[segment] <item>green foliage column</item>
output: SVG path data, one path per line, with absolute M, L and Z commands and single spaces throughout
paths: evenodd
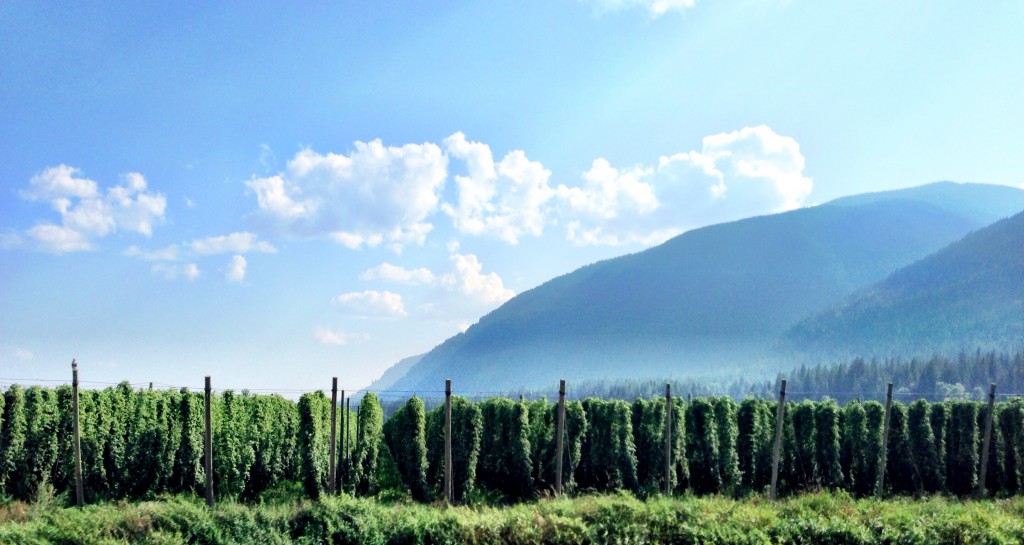
M 816 436 L 816 462 L 821 486 L 831 489 L 841 488 L 844 482 L 842 468 L 840 460 L 840 409 L 834 400 L 826 400 L 817 404 L 815 408 Z
M 722 492 L 732 493 L 739 484 L 741 479 L 737 449 L 738 431 L 736 414 L 739 406 L 729 397 L 718 397 L 713 400 L 715 419 L 715 424 L 719 442 L 718 457 L 719 472 L 722 480 Z
M 35 386 L 26 389 L 24 408 L 26 426 L 25 431 L 24 454 L 22 460 L 16 462 L 13 472 L 17 475 L 12 481 L 11 493 L 15 498 L 27 501 L 35 498 L 40 486 L 44 483 L 51 483 L 58 454 L 57 433 L 57 409 L 56 396 L 54 390 Z
M 301 465 L 302 481 L 305 492 L 312 498 L 316 499 L 326 490 L 329 471 L 329 462 L 330 402 L 321 390 L 311 393 L 303 394 L 300 398 L 298 404 L 299 426 L 298 445 L 302 463 Z
M 1003 404 L 993 404 L 993 421 L 991 430 L 989 454 L 986 469 L 985 489 L 991 494 L 998 494 L 1004 487 L 1003 463 L 1005 456 L 1005 445 L 1001 431 L 998 425 L 1000 418 L 1000 411 Z M 983 404 L 979 407 L 978 416 L 979 444 L 979 465 L 983 451 L 984 434 L 988 417 L 988 409 L 987 404 Z
M 898 401 L 894 401 L 891 408 L 890 416 L 889 439 L 887 445 L 887 463 L 885 484 L 893 492 L 899 494 L 909 494 L 917 492 L 923 488 L 919 472 L 914 463 L 911 444 L 909 435 L 907 406 Z
M 662 482 L 664 478 L 664 449 L 665 405 L 664 401 L 652 400 L 637 398 L 631 405 L 634 440 L 637 456 L 637 475 L 639 484 L 642 490 L 648 494 L 655 493 L 662 488 Z
M 846 490 L 862 496 L 867 492 L 863 482 L 870 481 L 870 476 L 862 473 L 866 465 L 865 458 L 865 450 L 868 431 L 867 432 L 866 412 L 861 403 L 855 401 L 847 404 L 844 408 L 844 412 L 840 459 Z
M 970 401 L 952 401 L 950 405 L 950 415 L 949 432 L 947 440 L 947 484 L 950 492 L 960 496 L 970 495 L 977 485 L 979 455 L 978 404 Z
M 359 403 L 357 418 L 357 433 L 353 455 L 352 478 L 355 493 L 359 495 L 370 495 L 376 493 L 379 489 L 379 484 L 377 476 L 377 469 L 383 430 L 383 413 L 377 395 L 368 392 Z
M 519 500 L 531 497 L 533 493 L 532 463 L 530 458 L 529 427 L 529 418 L 528 409 L 525 403 L 516 403 L 508 399 L 494 398 L 485 401 L 480 404 L 483 425 L 477 473 L 478 482 L 484 487 L 502 493 L 511 500 Z
M 584 412 L 587 416 L 588 422 L 582 449 L 582 458 L 577 473 L 579 485 L 584 488 L 592 488 L 600 491 L 620 489 L 638 491 L 639 487 L 636 470 L 637 461 L 632 428 L 632 412 L 629 404 L 620 400 L 603 400 L 588 398 L 582 402 Z
M 934 439 L 937 458 L 937 466 L 938 478 L 941 485 L 940 491 L 945 492 L 948 488 L 946 479 L 948 474 L 947 469 L 947 447 L 946 447 L 949 425 L 949 406 L 947 403 L 939 402 L 929 404 L 929 422 Z
M 244 396 L 238 396 L 231 390 L 225 390 L 213 407 L 214 415 L 213 460 L 214 483 L 217 497 L 228 498 L 239 498 L 246 487 L 255 457 L 254 450 L 247 437 L 250 421 Z M 300 441 L 306 439 L 300 431 Z
M 799 490 L 804 490 L 817 485 L 819 481 L 818 476 L 816 448 L 816 431 L 815 404 L 811 401 L 804 401 L 791 404 L 788 410 L 792 417 L 794 436 L 794 471 L 795 482 L 790 484 Z
M 1004 404 L 999 413 L 998 425 L 1005 444 L 1004 459 L 1004 488 L 1008 495 L 1015 495 L 1024 492 L 1024 398 L 1015 398 Z
M 389 418 L 383 427 L 384 439 L 401 476 L 402 481 L 417 501 L 429 501 L 429 489 L 427 483 L 427 458 L 425 434 L 425 412 L 422 400 L 414 396 Z
M 453 491 L 455 501 L 464 501 L 476 486 L 477 469 L 483 429 L 483 417 L 479 406 L 460 396 L 452 396 L 452 437 Z M 442 405 L 427 413 L 426 422 L 427 446 L 427 476 L 432 492 L 436 496 L 443 496 L 444 462 L 444 406 Z
M 737 451 L 741 482 L 740 491 L 744 493 L 764 490 L 770 483 L 774 429 L 771 425 L 773 418 L 767 403 L 762 399 L 748 398 L 741 403 L 737 412 Z
M 179 435 L 174 456 L 169 486 L 169 491 L 177 493 L 194 493 L 202 491 L 205 483 L 205 471 L 202 461 L 204 450 L 204 402 L 202 394 L 190 392 L 187 388 L 182 388 L 178 400 Z
M 877 481 L 878 469 L 881 462 L 881 453 L 884 415 L 885 411 L 883 405 L 877 401 L 869 400 L 864 403 L 864 408 L 866 420 L 866 431 L 863 451 L 864 455 L 862 464 L 859 472 L 861 477 L 858 482 L 857 495 L 864 497 L 874 494 Z
M 9 387 L 4 396 L 4 415 L 2 425 L 0 425 L 0 493 L 5 493 L 17 497 L 16 492 L 24 487 L 20 480 L 19 467 L 24 464 L 27 426 L 25 410 L 25 390 L 20 386 L 16 384 Z
M 930 406 L 925 400 L 920 399 L 910 404 L 908 411 L 908 427 L 911 453 L 915 470 L 919 476 L 921 489 L 925 492 L 932 493 L 937 493 L 942 491 L 944 487 L 944 473 L 940 464 L 939 451 L 936 446 L 934 433 L 931 425 Z
M 688 458 L 691 488 L 698 494 L 718 493 L 722 487 L 722 479 L 719 469 L 719 443 L 713 405 L 706 399 L 697 397 L 688 404 L 685 417 L 686 431 L 686 450 Z

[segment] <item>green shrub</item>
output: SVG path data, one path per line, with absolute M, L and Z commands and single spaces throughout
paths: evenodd
M 947 441 L 947 484 L 950 492 L 960 496 L 965 496 L 973 492 L 978 482 L 979 447 L 978 414 L 978 404 L 971 401 L 951 401 L 950 406 L 950 416 L 949 431 Z
M 862 474 L 866 466 L 865 453 L 867 435 L 866 414 L 864 407 L 861 403 L 855 401 L 847 404 L 842 411 L 844 415 L 841 442 L 840 462 L 843 473 L 845 489 L 862 496 L 867 494 L 863 483 L 870 480 L 868 475 Z
M 842 468 L 840 460 L 840 409 L 834 400 L 826 400 L 817 404 L 815 408 L 816 438 L 816 465 L 821 486 L 831 489 L 841 488 L 844 482 Z
M 922 398 L 910 404 L 908 411 L 908 427 L 911 453 L 915 474 L 919 475 L 921 492 L 938 493 L 944 489 L 944 474 L 942 468 L 931 422 L 931 406 Z
M 633 437 L 631 408 L 626 402 L 619 400 L 601 400 L 589 397 L 581 402 L 588 421 L 582 447 L 582 455 L 577 471 L 577 482 L 580 487 L 603 491 L 621 488 L 636 492 L 640 489 L 636 470 L 637 460 Z

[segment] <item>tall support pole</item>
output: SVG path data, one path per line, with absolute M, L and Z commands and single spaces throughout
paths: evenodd
M 779 400 L 776 415 L 776 426 L 773 450 L 772 472 L 770 490 L 770 500 L 775 500 L 777 497 L 777 488 L 783 429 L 785 412 L 786 392 L 786 387 L 787 381 L 782 378 L 780 386 Z
M 887 454 L 890 424 L 890 418 L 892 403 L 892 383 L 888 383 L 887 392 L 887 396 L 884 414 L 882 440 L 877 477 L 876 497 L 882 499 L 884 492 L 884 479 L 887 462 Z
M 985 427 L 979 477 L 975 494 L 979 499 L 985 495 L 985 486 L 987 474 L 987 465 L 989 457 L 994 416 L 994 409 L 996 385 L 991 383 L 988 404 L 988 409 Z
M 337 408 L 338 381 L 337 377 L 332 377 L 332 384 L 331 411 L 331 424 L 329 454 L 329 474 L 328 493 L 332 494 L 336 491 L 337 473 Z
M 672 493 L 671 470 L 673 462 L 672 457 L 672 433 L 673 407 L 670 384 L 665 384 L 665 397 L 666 403 L 665 414 L 664 437 L 665 435 L 664 448 L 665 453 L 664 478 L 665 494 L 668 495 Z
M 444 473 L 444 488 L 446 501 L 450 504 L 454 503 L 453 469 L 452 440 L 452 400 L 451 379 L 446 379 L 445 386 L 444 433 L 445 446 L 444 454 L 445 458 Z
M 205 496 L 206 502 L 209 507 L 213 507 L 214 503 L 213 468 L 212 455 L 213 457 L 212 436 L 211 381 L 211 376 L 205 376 L 205 408 L 204 412 L 205 426 L 204 448 L 205 452 L 204 466 L 205 474 Z
M 76 505 L 81 508 L 84 504 L 84 492 L 83 487 L 82 464 L 80 433 L 79 398 L 79 383 L 77 363 L 73 358 L 72 365 L 72 399 L 73 421 L 73 442 L 74 452 Z
M 565 380 L 560 378 L 559 391 L 559 397 L 556 427 L 556 470 L 555 481 L 556 495 L 563 495 L 563 460 L 565 425 Z

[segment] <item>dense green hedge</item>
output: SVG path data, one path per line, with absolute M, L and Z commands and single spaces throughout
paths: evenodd
M 201 495 L 204 488 L 203 395 L 194 392 L 139 390 L 123 385 L 80 393 L 80 414 L 83 476 L 87 501 L 151 498 L 164 492 Z M 223 391 L 212 398 L 214 438 L 213 478 L 217 498 L 257 501 L 269 491 L 298 485 L 308 497 L 320 497 L 327 491 L 331 402 L 321 393 L 304 394 L 296 403 L 276 396 Z M 455 501 L 470 502 L 481 495 L 515 501 L 554 494 L 555 476 L 557 404 L 545 400 L 523 401 L 495 398 L 476 403 L 455 396 L 452 407 Z M 673 399 L 670 474 L 672 491 L 679 493 L 741 495 L 764 492 L 769 485 L 777 405 L 773 400 L 717 398 Z M 642 496 L 659 494 L 665 487 L 665 399 L 660 397 L 629 402 L 591 398 L 566 403 L 562 481 L 569 493 L 623 490 Z M 414 396 L 386 420 L 376 396 L 367 393 L 346 425 L 354 432 L 348 452 L 338 419 L 339 488 L 355 495 L 391 494 L 426 502 L 442 498 L 443 462 L 443 406 L 426 412 L 423 401 Z M 881 453 L 884 407 L 876 401 L 850 402 L 844 408 L 829 400 L 786 404 L 778 489 L 784 495 L 824 489 L 844 490 L 857 498 L 874 495 Z M 894 401 L 890 415 L 884 487 L 886 495 L 973 494 L 979 480 L 987 404 L 964 400 L 930 403 L 920 400 L 907 405 Z M 70 387 L 11 386 L 0 399 L 0 499 L 32 500 L 42 493 L 68 493 L 74 488 Z M 984 486 L 990 495 L 1007 496 L 1024 492 L 1024 399 L 996 403 Z

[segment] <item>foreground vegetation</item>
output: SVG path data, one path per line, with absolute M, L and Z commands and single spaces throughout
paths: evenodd
M 899 499 L 882 501 L 854 499 L 844 493 L 812 493 L 772 503 L 759 496 L 738 500 L 718 496 L 669 498 L 658 496 L 642 501 L 624 493 L 611 495 L 539 501 L 506 507 L 444 507 L 405 502 L 391 504 L 348 496 L 249 505 L 226 503 L 209 510 L 196 498 L 181 495 L 140 503 L 108 503 L 77 509 L 15 502 L 0 507 L 0 544 L 53 543 L 188 543 L 211 544 L 260 543 L 408 544 L 427 543 L 511 544 L 662 543 L 794 544 L 801 543 L 862 544 L 923 544 L 952 543 L 1016 544 L 1024 542 L 1024 499 L 967 501 L 938 497 L 922 500 Z

